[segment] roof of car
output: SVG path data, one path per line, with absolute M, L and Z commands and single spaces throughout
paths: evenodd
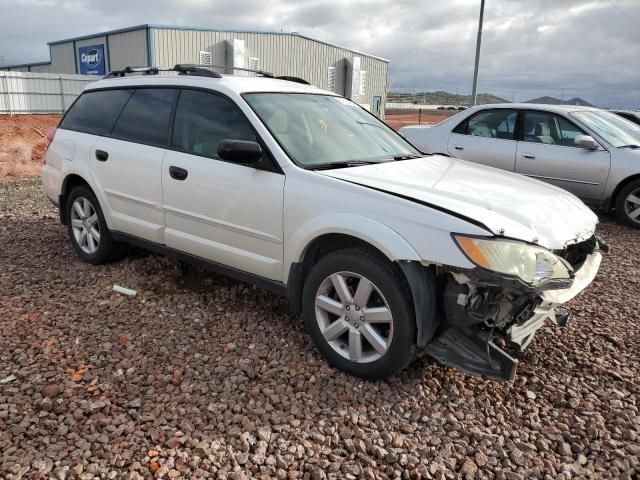
M 563 112 L 595 110 L 600 110 L 599 108 L 593 107 L 573 105 L 557 105 L 545 104 L 523 103 L 500 103 L 496 104 L 485 104 L 472 107 L 476 109 L 495 108 L 529 109 L 550 111 Z
M 200 76 L 169 74 L 158 74 L 156 75 L 133 75 L 122 77 L 105 78 L 86 85 L 85 90 L 119 87 L 154 86 L 189 86 L 235 93 L 239 94 L 251 92 L 275 92 L 308 93 L 338 95 L 333 92 L 326 91 L 313 86 L 292 81 L 260 76 L 236 75 L 223 75 L 219 78 Z

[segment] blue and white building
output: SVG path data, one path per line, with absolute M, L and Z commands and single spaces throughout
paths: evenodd
M 172 66 L 178 63 L 231 66 L 264 70 L 275 74 L 300 77 L 321 88 L 337 92 L 375 111 L 385 93 L 389 60 L 295 33 L 224 30 L 145 24 L 121 29 L 49 42 L 50 61 L 0 67 L 1 70 L 94 75 L 100 76 L 110 71 L 121 69 L 127 66 Z

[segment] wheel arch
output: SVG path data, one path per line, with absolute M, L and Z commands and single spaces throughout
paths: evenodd
M 302 294 L 306 278 L 314 265 L 325 256 L 335 251 L 348 248 L 359 247 L 370 249 L 392 261 L 398 266 L 400 273 L 405 279 L 410 288 L 410 294 L 413 302 L 416 327 L 416 343 L 419 348 L 423 348 L 435 333 L 437 326 L 437 300 L 435 288 L 436 284 L 435 277 L 433 270 L 423 266 L 420 262 L 414 259 L 392 259 L 374 245 L 358 237 L 342 233 L 328 233 L 316 237 L 304 251 L 304 255 L 299 262 L 294 262 L 289 271 L 287 286 L 287 295 L 291 315 L 298 315 L 302 310 Z
M 640 173 L 632 175 L 625 178 L 617 184 L 609 199 L 606 200 L 606 209 L 611 210 L 615 207 L 617 202 L 617 198 L 621 190 L 627 186 L 630 183 L 634 181 L 640 180 Z
M 417 344 L 422 347 L 432 336 L 436 326 L 433 322 L 438 320 L 430 314 L 436 311 L 434 303 L 427 304 L 422 300 L 424 289 L 429 288 L 429 281 L 434 274 L 421 264 L 419 256 L 407 241 L 393 230 L 374 221 L 367 222 L 367 228 L 360 228 L 356 229 L 352 227 L 336 228 L 335 223 L 332 229 L 319 228 L 312 234 L 307 235 L 308 239 L 299 245 L 288 264 L 287 287 L 287 295 L 291 314 L 296 315 L 302 311 L 302 293 L 305 280 L 313 265 L 327 254 L 337 250 L 357 246 L 373 249 L 398 266 L 410 287 L 418 329 Z M 433 296 L 435 303 L 435 292 Z
M 76 173 L 70 173 L 63 179 L 59 201 L 59 209 L 60 221 L 63 225 L 67 225 L 68 220 L 67 217 L 67 210 L 66 205 L 68 196 L 74 187 L 85 185 L 93 191 L 93 189 L 90 184 L 81 176 Z
M 59 208 L 60 220 L 63 225 L 67 224 L 66 200 L 72 189 L 78 186 L 85 186 L 91 190 L 96 197 L 108 226 L 110 229 L 112 224 L 111 221 L 110 212 L 106 209 L 102 198 L 98 189 L 83 175 L 76 172 L 69 172 L 65 177 L 62 183 L 61 191 L 59 201 Z

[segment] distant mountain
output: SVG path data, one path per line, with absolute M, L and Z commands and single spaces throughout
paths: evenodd
M 471 95 L 463 95 L 455 94 L 444 91 L 435 91 L 433 92 L 405 93 L 391 92 L 386 100 L 390 102 L 407 103 L 446 106 L 468 106 L 472 104 Z M 574 105 L 591 107 L 593 105 L 583 99 L 578 97 L 567 100 L 563 100 L 549 96 L 544 96 L 526 101 L 525 103 L 531 103 L 557 105 Z M 478 94 L 478 104 L 508 103 L 509 101 L 497 96 L 486 93 Z
M 386 100 L 389 102 L 412 103 L 416 104 L 437 105 L 447 106 L 451 105 L 456 106 L 467 106 L 471 105 L 471 96 L 455 94 L 444 91 L 436 91 L 434 92 L 406 93 L 401 93 L 391 92 Z M 477 96 L 478 100 L 477 104 L 502 103 L 506 103 L 507 100 L 490 94 L 482 93 Z
M 593 107 L 593 105 L 583 99 L 578 97 L 567 100 L 563 100 L 553 97 L 548 96 L 545 96 L 533 99 L 524 102 L 527 103 L 544 104 L 553 105 L 573 105 L 580 106 Z

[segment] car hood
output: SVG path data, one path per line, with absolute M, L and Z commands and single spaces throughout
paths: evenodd
M 566 245 L 587 239 L 593 234 L 598 221 L 597 216 L 576 197 L 568 192 L 557 187 L 519 175 L 489 167 L 447 157 L 434 155 L 424 158 L 330 170 L 319 172 L 323 174 L 419 202 L 450 213 L 476 224 L 481 224 L 493 234 L 532 242 L 550 249 L 563 249 Z

